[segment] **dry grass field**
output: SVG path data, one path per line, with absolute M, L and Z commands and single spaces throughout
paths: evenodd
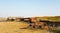
M 0 33 L 47 33 L 47 30 L 34 29 L 19 29 L 22 28 L 27 27 L 29 24 L 22 22 L 0 22 Z

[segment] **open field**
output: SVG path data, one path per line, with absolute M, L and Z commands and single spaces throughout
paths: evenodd
M 0 33 L 47 33 L 47 30 L 34 29 L 19 29 L 22 28 L 29 26 L 29 24 L 22 22 L 0 22 Z

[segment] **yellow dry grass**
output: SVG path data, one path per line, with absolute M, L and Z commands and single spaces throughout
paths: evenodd
M 19 28 L 27 27 L 29 24 L 22 22 L 0 22 L 0 33 L 47 33 L 47 30 L 34 29 L 21 29 Z

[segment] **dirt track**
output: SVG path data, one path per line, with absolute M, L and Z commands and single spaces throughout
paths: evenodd
M 30 29 L 21 29 L 19 28 L 27 27 L 29 25 L 27 23 L 19 22 L 0 22 L 0 33 L 47 33 L 47 31 L 45 30 L 33 29 L 34 30 Z

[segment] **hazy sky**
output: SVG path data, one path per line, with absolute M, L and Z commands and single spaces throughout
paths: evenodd
M 47 16 L 51 15 L 49 16 L 56 15 L 60 15 L 60 0 L 0 0 L 0 17 L 4 17 L 13 16 L 26 16 L 24 17 L 33 16 Z

